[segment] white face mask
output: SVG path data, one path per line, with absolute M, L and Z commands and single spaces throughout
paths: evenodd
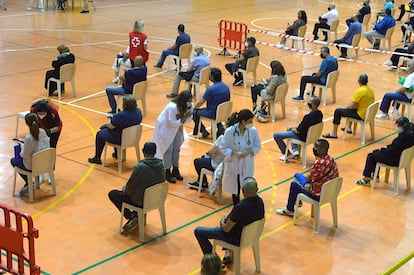
M 245 45 L 247 48 L 248 46 L 248 42 L 246 40 Z
M 253 122 L 246 124 L 245 127 L 247 129 L 249 129 L 253 127 Z
M 403 133 L 404 132 L 404 128 L 402 127 L 398 127 L 397 130 L 398 133 Z
M 47 114 L 42 114 L 44 115 L 38 114 L 37 114 L 40 119 L 41 119 L 45 118 Z

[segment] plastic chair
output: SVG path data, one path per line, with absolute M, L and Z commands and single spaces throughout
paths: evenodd
M 353 48 L 348 48 L 348 55 L 351 59 L 352 57 L 352 52 L 354 49 L 355 53 L 355 59 L 358 59 L 358 55 L 359 49 L 358 49 L 354 47 L 358 47 L 361 39 L 361 34 L 356 34 L 358 35 L 354 35 L 352 40 L 352 44 L 351 44 Z
M 374 44 L 376 39 L 379 39 L 381 42 L 382 47 L 381 48 L 385 50 L 386 42 L 387 40 L 388 42 L 388 50 L 391 50 L 391 40 L 395 27 L 395 26 L 388 29 L 385 35 L 385 37 L 374 37 Z
M 407 118 L 408 116 L 409 121 L 412 122 L 412 110 L 414 102 L 414 100 L 412 100 L 409 102 L 397 100 L 395 100 L 395 104 L 400 104 L 401 106 L 401 115 L 404 116 L 405 110 L 406 106 L 407 107 L 408 113 Z
M 256 268 L 256 272 L 260 274 L 260 252 L 259 243 L 260 237 L 263 231 L 265 221 L 265 217 L 260 220 L 258 220 L 247 225 L 243 228 L 240 240 L 240 246 L 237 246 L 224 241 L 215 239 L 213 246 L 214 246 L 213 251 L 215 251 L 217 245 L 221 246 L 228 249 L 232 250 L 234 255 L 234 260 L 235 274 L 238 275 L 240 274 L 240 269 L 241 261 L 240 263 L 241 250 L 242 250 L 248 247 L 252 247 L 253 249 L 254 256 Z
M 304 38 L 304 37 L 306 33 L 307 27 L 308 26 L 304 25 L 298 28 L 298 32 L 297 37 Z M 292 39 L 292 48 L 299 48 L 298 44 L 299 44 L 300 41 L 298 40 Z M 305 41 L 304 39 L 300 42 L 302 42 L 302 49 L 305 50 Z
M 104 156 L 103 161 L 103 165 L 105 166 L 107 146 L 111 146 L 117 149 L 118 172 L 122 172 L 122 163 L 126 158 L 126 148 L 131 147 L 135 147 L 137 162 L 140 160 L 140 148 L 139 144 L 142 133 L 142 125 L 135 125 L 123 129 L 122 132 L 121 143 L 120 145 L 107 142 L 105 142 Z
M 122 233 L 122 227 L 124 215 L 125 208 L 126 208 L 132 211 L 136 211 L 138 215 L 139 235 L 139 239 L 142 243 L 144 240 L 144 226 L 146 223 L 146 214 L 153 210 L 158 209 L 160 214 L 162 225 L 164 235 L 167 231 L 166 224 L 165 206 L 165 202 L 168 192 L 168 182 L 162 182 L 146 188 L 144 194 L 143 207 L 136 206 L 123 202 L 121 210 L 121 216 L 119 232 Z
M 169 56 L 172 57 L 174 61 L 175 59 L 175 63 L 177 67 L 177 74 L 180 72 L 182 67 L 181 62 L 183 59 L 187 59 L 187 64 L 190 64 L 190 60 L 192 48 L 192 44 L 191 43 L 187 43 L 180 46 L 179 50 L 179 54 L 178 56 L 170 54 Z M 166 69 L 169 70 L 169 68 Z
M 14 177 L 13 196 L 15 196 L 16 190 L 16 177 L 17 173 L 23 174 L 28 177 L 28 181 L 29 201 L 33 203 L 34 191 L 33 182 L 33 178 L 35 178 L 35 186 L 39 188 L 39 174 L 48 174 L 51 180 L 52 189 L 53 195 L 56 195 L 56 187 L 54 175 L 54 170 L 56 159 L 56 148 L 48 148 L 37 152 L 32 155 L 32 171 L 28 171 L 21 169 L 17 167 L 14 167 Z
M 365 118 L 366 119 L 362 120 L 354 118 L 347 117 L 346 120 L 346 124 L 344 125 L 351 125 L 348 123 L 354 123 L 353 131 L 353 135 L 357 134 L 356 133 L 357 123 L 361 124 L 361 143 L 365 145 L 366 137 L 366 125 L 368 124 L 370 127 L 372 140 L 376 139 L 375 138 L 375 114 L 377 113 L 379 105 L 379 102 L 375 102 L 368 106 L 368 107 L 366 111 Z M 348 129 L 345 129 L 343 137 L 343 140 L 345 140 L 346 133 Z
M 365 27 L 366 32 L 368 32 L 369 26 L 370 28 L 369 24 L 371 16 L 370 12 L 369 14 L 365 14 L 363 18 L 362 26 L 366 26 Z
M 268 101 L 269 111 L 270 115 L 271 113 L 272 122 L 276 121 L 275 120 L 275 104 L 279 101 L 281 105 L 283 118 L 287 117 L 286 116 L 285 99 L 288 91 L 289 85 L 288 83 L 283 83 L 277 87 L 275 92 L 275 96 L 273 100 L 266 100 L 267 103 Z
M 301 148 L 302 164 L 304 168 L 306 168 L 307 154 L 307 147 L 308 145 L 312 145 L 318 140 L 321 135 L 323 128 L 323 122 L 320 122 L 320 123 L 313 125 L 310 127 L 308 129 L 306 141 L 298 140 L 300 139 L 288 138 L 287 140 L 287 144 L 285 152 L 285 159 L 288 160 L 287 156 L 290 146 L 291 143 L 299 145 Z
M 214 172 L 205 168 L 202 168 L 200 174 L 200 176 L 198 184 L 198 196 L 199 198 L 201 193 L 202 187 L 202 185 L 204 177 L 208 175 L 212 177 Z
M 414 145 L 402 151 L 400 158 L 398 166 L 390 166 L 381 162 L 377 162 L 374 174 L 374 179 L 372 185 L 372 189 L 374 189 L 376 180 L 375 179 L 378 179 L 379 173 L 379 169 L 381 166 L 386 168 L 385 175 L 385 180 L 384 178 L 385 183 L 388 183 L 389 175 L 391 169 L 393 170 L 394 180 L 394 191 L 396 195 L 398 195 L 399 181 L 399 173 L 401 169 L 405 169 L 406 181 L 407 186 L 407 190 L 411 190 L 411 163 L 414 156 Z
M 334 32 L 335 40 L 339 39 L 337 37 L 337 31 L 339 24 L 339 19 L 332 21 L 332 23 L 329 30 L 327 29 L 322 29 L 324 28 L 318 29 L 322 32 L 325 32 L 327 36 L 329 42 L 330 40 L 330 33 L 333 32 Z
M 217 123 L 222 122 L 227 120 L 231 113 L 233 105 L 233 102 L 229 101 L 227 101 L 218 105 L 216 111 L 216 118 L 214 119 L 209 118 L 201 116 L 200 117 L 198 128 L 198 133 L 201 134 L 201 124 L 202 120 L 206 120 L 210 122 L 211 124 L 212 131 L 213 143 L 216 139 L 217 131 Z
M 413 60 L 414 59 L 404 56 L 400 56 L 399 61 L 397 67 L 397 75 L 399 72 L 400 68 L 405 67 L 403 66 L 407 67 L 409 62 Z
M 148 86 L 148 82 L 146 81 L 142 81 L 137 83 L 136 83 L 133 88 L 133 94 L 137 102 L 138 102 L 139 99 L 142 103 L 143 113 L 144 117 L 146 114 L 146 95 Z
M 295 204 L 294 209 L 294 214 L 292 223 L 296 225 L 296 217 L 297 217 L 299 201 L 306 202 L 312 204 L 311 215 L 314 219 L 314 232 L 319 234 L 320 209 L 324 204 L 330 203 L 331 205 L 333 220 L 334 227 L 338 227 L 337 201 L 337 198 L 340 192 L 342 185 L 343 181 L 343 177 L 337 177 L 327 182 L 322 185 L 320 200 L 318 201 L 314 200 L 303 193 L 298 194 Z
M 58 79 L 53 77 L 48 79 L 47 85 L 47 89 L 46 92 L 48 97 L 50 95 L 48 94 L 50 83 L 51 81 L 56 82 L 57 86 L 58 96 L 58 100 L 61 100 L 61 83 L 67 82 L 70 81 L 71 83 L 73 96 L 76 97 L 75 85 L 74 80 L 76 69 L 76 65 L 73 63 L 69 63 L 71 64 L 66 64 L 60 67 L 60 78 Z
M 319 88 L 319 98 L 321 98 L 324 106 L 326 106 L 327 89 L 331 87 L 333 99 L 333 103 L 336 103 L 336 84 L 338 80 L 339 76 L 339 71 L 333 71 L 328 74 L 327 78 L 326 83 L 325 85 L 319 84 L 312 84 L 312 87 Z
M 259 56 L 254 56 L 256 57 L 251 57 L 247 59 L 246 69 L 239 68 L 238 71 L 242 73 L 243 77 L 244 88 L 248 87 L 247 86 L 247 74 L 251 72 L 252 74 L 253 72 L 253 84 L 256 84 L 257 80 L 256 76 L 256 72 L 257 66 L 259 62 Z
M 193 86 L 194 86 L 195 92 L 194 91 L 195 94 L 196 102 L 199 102 L 201 94 L 200 93 L 201 85 L 204 85 L 207 89 L 209 86 L 209 80 L 211 69 L 210 67 L 204 67 L 200 72 L 199 78 L 198 82 L 192 81 L 188 81 L 188 88 L 191 92 Z

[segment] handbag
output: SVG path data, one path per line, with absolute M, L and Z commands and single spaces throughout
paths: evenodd
M 14 157 L 16 161 L 21 162 L 23 161 L 23 158 L 20 156 L 21 150 L 22 149 L 20 143 L 19 143 L 15 145 L 14 146 Z
M 194 74 L 194 70 L 190 71 L 184 72 L 179 72 L 179 74 L 184 80 L 189 81 L 193 78 Z

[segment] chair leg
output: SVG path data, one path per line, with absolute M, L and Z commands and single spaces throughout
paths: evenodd
M 281 105 L 283 118 L 286 118 L 286 108 L 285 99 L 284 99 L 280 101 Z
M 240 261 L 241 253 L 241 249 L 239 249 L 241 248 L 237 249 L 233 251 L 234 259 L 234 267 L 235 273 L 236 275 L 240 275 Z
M 365 127 L 366 125 L 363 121 L 361 124 L 361 143 L 364 144 L 365 144 L 366 138 L 366 127 Z
M 394 189 L 395 195 L 398 195 L 399 187 L 399 172 L 400 170 L 397 166 L 394 170 L 393 168 L 394 180 Z
M 167 233 L 166 221 L 165 210 L 164 205 L 159 208 L 159 209 L 161 220 L 163 230 L 163 234 Z
M 104 149 L 104 153 L 103 158 L 102 165 L 105 166 L 106 156 L 107 150 L 107 146 L 105 143 Z
M 13 196 L 16 196 L 16 191 L 15 193 L 16 187 L 16 180 L 17 172 L 18 171 L 14 170 L 14 174 L 13 187 Z
M 57 83 L 58 99 L 60 102 L 61 99 L 61 92 L 62 94 L 61 87 L 61 82 L 59 81 L 55 82 Z
M 275 120 L 275 103 L 273 101 L 269 101 L 269 107 L 272 120 L 273 123 Z
M 120 213 L 121 215 L 120 222 L 119 233 L 122 233 L 122 225 L 123 221 L 124 213 L 125 208 L 123 204 L 122 205 Z
M 408 190 L 412 189 L 411 188 L 411 165 L 405 168 L 406 181 L 407 189 Z
M 305 145 L 303 146 L 302 147 L 302 162 L 303 168 L 306 168 L 307 160 L 307 146 Z
M 297 197 L 295 202 L 294 209 L 294 214 L 292 219 L 292 223 L 295 225 L 296 224 L 297 212 L 298 212 L 299 198 Z
M 147 112 L 146 111 L 146 101 L 144 96 L 143 98 L 141 98 L 142 105 L 143 109 L 143 115 L 145 116 Z
M 336 87 L 335 86 L 331 88 L 332 91 L 333 103 L 336 103 Z
M 254 242 L 252 247 L 253 249 L 254 257 L 255 261 L 256 271 L 258 273 L 260 273 L 260 255 L 259 240 L 258 240 Z
M 375 184 L 377 181 L 378 176 L 379 172 L 380 165 L 378 164 L 376 164 L 374 175 L 372 182 L 371 188 L 373 189 L 375 188 Z
M 247 72 L 245 71 L 243 71 L 242 75 L 243 73 L 243 82 L 244 88 L 247 88 L 247 80 L 248 80 L 247 76 Z
M 33 201 L 34 193 L 33 181 L 33 177 L 30 175 L 31 176 L 27 176 L 28 180 L 28 186 L 29 196 L 29 200 L 32 204 Z
M 51 171 L 48 173 L 51 180 L 52 189 L 53 195 L 56 195 L 56 185 L 55 180 L 54 173 L 55 172 Z
M 145 225 L 144 218 L 145 220 L 144 215 L 146 214 L 144 214 L 142 209 L 139 209 L 137 212 L 138 216 L 139 238 L 140 242 L 144 242 L 144 223 Z
M 317 205 L 313 205 L 314 213 L 314 231 L 315 233 L 319 233 L 319 228 L 320 212 L 320 206 L 319 204 Z
M 118 172 L 121 173 L 122 171 L 122 162 L 124 157 L 124 153 L 122 148 L 120 147 L 118 148 L 117 149 L 117 156 L 118 160 L 117 158 L 118 164 Z
M 384 182 L 387 183 L 389 182 L 389 177 L 390 169 L 388 168 L 386 168 L 385 174 L 385 178 Z
M 73 97 L 76 97 L 76 93 L 74 79 L 73 79 L 69 82 L 71 82 L 72 90 Z
M 331 202 L 331 206 L 333 218 L 333 223 L 335 227 L 338 227 L 338 222 L 337 205 L 337 201 L 336 199 L 332 201 Z

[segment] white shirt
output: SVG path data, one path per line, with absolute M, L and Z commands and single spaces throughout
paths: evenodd
M 321 18 L 326 19 L 327 19 L 327 25 L 331 26 L 331 25 L 333 21 L 338 19 L 339 17 L 338 11 L 335 9 L 333 9 L 328 12 L 322 15 Z
M 414 72 L 412 73 L 408 76 L 406 78 L 403 84 L 403 87 L 407 89 L 408 90 L 409 88 L 414 87 Z M 411 99 L 413 98 L 413 94 L 414 92 L 408 93 L 410 92 L 406 92 L 405 94 L 407 97 L 407 98 Z

